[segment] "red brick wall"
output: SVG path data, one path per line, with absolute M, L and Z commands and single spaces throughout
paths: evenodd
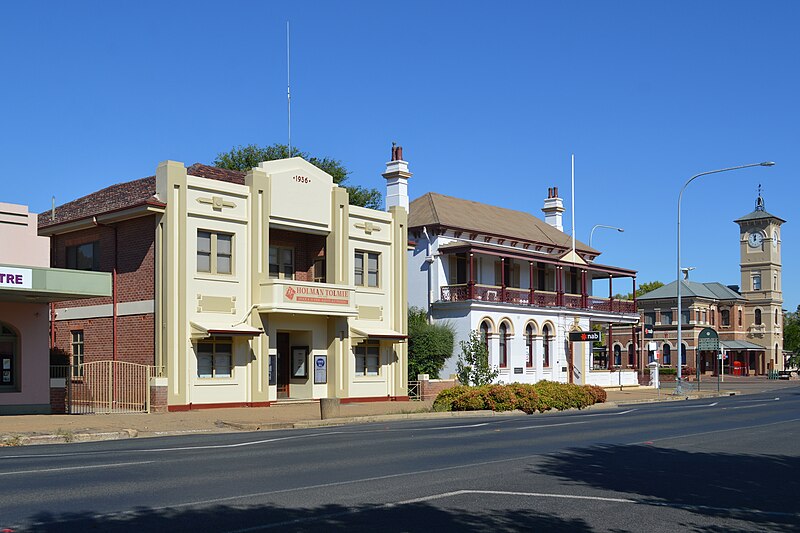
M 420 399 L 425 400 L 434 400 L 441 391 L 460 385 L 457 380 L 434 380 L 432 381 L 420 381 Z
M 121 222 L 114 227 L 101 226 L 51 237 L 51 264 L 58 268 L 66 268 L 66 247 L 95 241 L 99 241 L 100 271 L 113 272 L 116 257 L 117 276 L 116 281 L 118 303 L 153 300 L 155 296 L 155 216 L 147 216 Z M 71 354 L 71 331 L 83 330 L 85 362 L 113 359 L 113 319 L 109 316 L 100 318 L 55 321 L 55 345 Z M 150 365 L 154 364 L 154 315 L 150 313 L 142 315 L 117 316 L 117 360 Z M 112 304 L 112 297 L 104 297 L 56 303 L 57 308 Z
M 325 244 L 326 240 L 325 236 L 307 234 L 291 231 L 270 229 L 270 245 L 290 248 L 294 248 L 295 279 L 301 281 L 313 281 L 314 277 L 313 267 L 314 259 L 325 255 Z
M 168 406 L 167 398 L 168 394 L 166 386 L 154 386 L 150 385 L 150 398 L 151 412 L 167 412 Z
M 50 388 L 50 400 L 51 414 L 66 414 L 66 387 Z

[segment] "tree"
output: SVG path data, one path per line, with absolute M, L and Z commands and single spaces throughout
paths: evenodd
M 321 158 L 314 157 L 294 147 L 290 151 L 287 145 L 278 144 L 262 147 L 251 144 L 246 146 L 238 146 L 227 152 L 219 153 L 213 164 L 220 168 L 245 172 L 265 161 L 269 161 L 291 157 L 300 157 L 332 176 L 335 183 L 347 189 L 350 197 L 350 204 L 375 209 L 380 209 L 382 205 L 382 196 L 380 191 L 356 185 L 345 185 L 350 173 L 339 160 L 327 157 Z
M 439 374 L 448 358 L 453 354 L 454 342 L 454 329 L 452 325 L 446 322 L 433 324 L 428 323 L 426 311 L 416 307 L 409 307 L 408 312 L 408 354 L 409 358 L 408 371 L 409 379 L 414 381 L 419 374 L 427 374 L 433 379 L 439 379 Z
M 470 385 L 479 386 L 489 384 L 495 380 L 499 374 L 498 369 L 493 367 L 489 364 L 489 355 L 487 347 L 478 330 L 474 330 L 470 333 L 468 341 L 460 341 L 461 353 L 457 362 L 457 375 L 462 385 Z
M 791 352 L 789 366 L 795 368 L 800 367 L 800 305 L 798 305 L 796 312 L 789 312 L 785 313 L 783 329 L 784 337 L 783 349 Z
M 638 298 L 647 293 L 657 289 L 664 286 L 664 282 L 656 281 L 649 282 L 643 283 L 636 289 L 636 297 Z M 627 293 L 625 296 L 620 293 L 614 295 L 614 299 L 632 300 L 632 293 Z

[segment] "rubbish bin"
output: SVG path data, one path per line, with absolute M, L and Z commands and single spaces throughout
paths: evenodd
M 742 364 L 740 361 L 734 361 L 733 364 L 733 375 L 738 376 L 739 376 L 743 375 L 743 371 Z

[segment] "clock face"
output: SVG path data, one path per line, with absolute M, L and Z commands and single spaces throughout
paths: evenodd
M 778 243 L 778 235 L 777 231 L 774 230 L 772 236 L 772 245 L 774 249 L 777 249 Z
M 748 242 L 749 246 L 756 248 L 761 246 L 763 241 L 763 237 L 761 233 L 757 232 L 749 233 Z

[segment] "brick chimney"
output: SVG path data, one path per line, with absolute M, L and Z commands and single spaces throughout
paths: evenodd
M 386 182 L 387 187 L 386 194 L 386 208 L 387 212 L 392 206 L 401 206 L 408 212 L 409 208 L 408 185 L 408 179 L 413 175 L 408 170 L 408 163 L 403 160 L 403 148 L 392 142 L 391 161 L 386 163 L 386 172 L 381 175 L 387 180 Z
M 544 202 L 544 206 L 542 209 L 545 215 L 545 222 L 550 225 L 563 232 L 562 213 L 566 210 L 563 206 L 563 200 L 558 195 L 558 187 L 550 187 L 548 190 L 548 195 Z

